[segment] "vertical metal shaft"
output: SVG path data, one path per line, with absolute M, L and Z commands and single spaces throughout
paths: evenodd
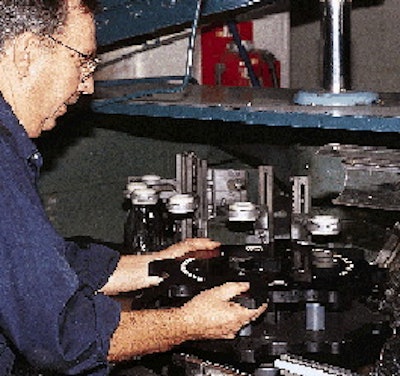
M 267 212 L 268 218 L 268 222 L 269 242 L 274 242 L 274 210 L 273 206 L 274 190 L 274 177 L 273 166 L 259 166 L 258 169 L 259 186 L 258 188 L 259 198 L 259 202 L 260 206 L 265 208 Z
M 322 23 L 321 27 L 322 31 L 323 49 L 323 88 L 328 91 L 336 94 L 342 92 L 351 88 L 350 55 L 351 25 L 351 12 L 352 0 L 320 0 L 322 15 Z

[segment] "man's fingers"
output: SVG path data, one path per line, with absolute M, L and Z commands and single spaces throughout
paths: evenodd
M 156 286 L 160 284 L 164 279 L 160 277 L 156 276 L 151 276 L 147 277 L 148 286 Z
M 214 298 L 220 299 L 220 300 L 229 302 L 231 299 L 240 294 L 247 291 L 251 285 L 247 282 L 228 282 L 220 286 L 216 287 L 209 290 L 204 291 L 203 294 L 209 294 Z M 251 312 L 251 316 L 248 319 L 252 321 L 257 319 L 267 308 L 267 304 L 265 303 L 259 307 L 255 309 L 248 309 L 249 312 Z M 229 303 L 233 306 L 240 306 L 240 304 L 233 301 Z
M 248 282 L 228 282 L 220 286 L 218 286 L 206 291 L 205 293 L 212 295 L 217 298 L 224 301 L 228 301 L 232 299 L 234 297 L 241 294 L 249 289 L 250 285 Z
M 256 309 L 252 309 L 253 315 L 251 319 L 253 321 L 257 319 L 260 315 L 266 311 L 267 307 L 267 303 L 265 303 Z
M 212 250 L 220 246 L 220 243 L 207 238 L 190 238 L 169 247 L 166 250 L 159 252 L 159 259 L 171 259 L 180 257 L 190 252 L 204 250 Z

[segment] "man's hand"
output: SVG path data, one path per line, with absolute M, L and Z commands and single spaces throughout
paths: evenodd
M 188 238 L 184 240 L 171 246 L 162 251 L 152 254 L 153 257 L 151 261 L 157 260 L 168 259 L 173 259 L 181 257 L 189 253 L 199 251 L 213 251 L 221 245 L 219 242 L 214 241 L 207 238 Z
M 148 276 L 148 269 L 149 263 L 156 260 L 173 259 L 181 257 L 188 253 L 199 251 L 211 251 L 220 246 L 220 243 L 206 238 L 194 238 L 192 239 L 187 239 L 171 246 L 162 251 L 149 253 L 140 255 L 125 255 L 121 257 L 116 269 L 109 279 L 107 283 L 100 291 L 108 295 L 116 295 L 122 292 L 128 292 L 157 285 L 164 280 L 157 276 Z
M 195 339 L 232 339 L 243 326 L 253 321 L 263 313 L 268 306 L 265 304 L 256 309 L 248 309 L 235 302 L 231 301 L 232 298 L 248 290 L 250 284 L 246 282 L 229 282 L 222 285 L 202 292 L 184 305 L 182 308 L 185 312 L 185 320 L 190 329 L 188 330 L 195 335 Z
M 216 339 L 232 339 L 240 328 L 258 317 L 266 310 L 266 304 L 256 309 L 248 309 L 230 301 L 235 296 L 249 289 L 249 283 L 239 283 L 229 282 L 217 287 L 204 291 L 179 308 L 136 310 L 121 312 L 120 323 L 111 339 L 108 360 L 116 362 L 130 359 L 134 356 L 169 350 L 174 346 L 189 340 Z

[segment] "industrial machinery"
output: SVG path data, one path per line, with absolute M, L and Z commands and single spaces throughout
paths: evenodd
M 151 175 L 129 177 L 124 195 L 131 203 L 126 223 L 124 252 L 139 253 L 162 248 L 187 237 L 209 236 L 224 243 L 218 253 L 203 258 L 201 254 L 180 260 L 154 261 L 150 266 L 149 274 L 169 277 L 159 286 L 142 291 L 133 301 L 132 309 L 179 306 L 202 290 L 230 281 L 250 281 L 250 291 L 238 301 L 250 308 L 268 301 L 268 312 L 255 323 L 242 329 L 235 340 L 186 344 L 176 351 L 185 351 L 186 356 L 174 354 L 168 369 L 175 375 L 177 364 L 189 368 L 188 375 L 230 375 L 233 370 L 258 375 L 276 375 L 287 366 L 291 376 L 315 373 L 298 373 L 292 369 L 308 367 L 319 369 L 318 374 L 352 374 L 364 367 L 372 367 L 377 364 L 382 347 L 387 339 L 392 338 L 396 320 L 397 282 L 396 269 L 399 245 L 399 224 L 394 221 L 391 228 L 382 228 L 379 238 L 383 243 L 357 243 L 357 234 L 360 229 L 360 215 L 373 208 L 398 211 L 396 193 L 390 194 L 384 188 L 391 190 L 398 174 L 396 151 L 384 148 L 368 149 L 369 158 L 357 164 L 350 157 L 360 158 L 366 150 L 355 145 L 328 144 L 318 149 L 316 154 L 337 160 L 347 173 L 342 192 L 329 204 L 314 204 L 311 195 L 312 175 L 293 176 L 284 184 L 275 180 L 274 166 L 259 166 L 255 169 L 220 169 L 208 167 L 208 162 L 190 151 L 176 155 L 176 176 L 167 178 Z M 391 156 L 391 166 L 373 163 L 374 155 L 382 161 Z M 144 225 L 146 234 L 154 234 L 147 244 L 142 235 Z M 222 361 L 228 370 L 221 371 L 216 365 Z M 364 217 L 363 231 L 371 226 Z M 143 216 L 144 206 L 151 215 Z M 355 173 L 359 184 L 354 186 Z M 369 183 L 361 181 L 370 176 Z M 338 206 L 346 209 L 337 211 Z
M 379 376 L 399 374 L 400 342 L 397 335 L 399 323 L 399 267 L 400 229 L 398 212 L 400 207 L 399 182 L 400 160 L 398 150 L 383 147 L 340 144 L 327 144 L 316 151 L 316 159 L 332 161 L 340 184 L 329 190 L 330 200 L 322 200 L 312 195 L 312 188 L 321 184 L 311 167 L 306 173 L 278 178 L 273 164 L 266 164 L 251 168 L 218 169 L 209 167 L 207 162 L 191 151 L 176 155 L 176 177 L 163 177 L 152 175 L 129 177 L 124 195 L 130 207 L 125 227 L 124 252 L 139 253 L 160 249 L 183 238 L 206 236 L 220 240 L 223 245 L 214 257 L 191 257 L 180 260 L 154 262 L 150 267 L 150 274 L 169 276 L 159 287 L 148 289 L 135 296 L 133 308 L 172 306 L 180 305 L 199 291 L 230 280 L 249 280 L 251 287 L 248 295 L 238 298 L 241 304 L 252 307 L 266 301 L 269 308 L 259 320 L 241 330 L 234 340 L 200 342 L 184 344 L 170 353 L 144 357 L 114 370 L 118 375 L 252 375 L 347 375 L 366 374 Z M 305 92 L 294 89 L 273 89 L 242 87 L 207 87 L 199 85 L 191 79 L 194 42 L 201 15 L 208 16 L 224 11 L 261 5 L 274 6 L 279 1 L 193 2 L 137 2 L 104 0 L 105 12 L 98 17 L 99 41 L 104 45 L 155 32 L 171 26 L 192 22 L 185 77 L 98 83 L 93 109 L 101 113 L 239 122 L 250 125 L 398 132 L 399 95 L 351 91 L 349 60 L 350 0 L 321 0 L 325 44 L 323 90 L 316 92 Z M 160 8 L 165 10 L 164 17 L 153 17 Z

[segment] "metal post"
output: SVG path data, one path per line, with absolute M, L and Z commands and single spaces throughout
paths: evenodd
M 322 59 L 323 75 L 322 80 L 323 92 L 315 92 L 299 91 L 294 97 L 294 102 L 299 105 L 326 106 L 344 106 L 369 105 L 380 102 L 378 93 L 372 92 L 359 92 L 351 90 L 351 55 L 350 51 L 351 37 L 351 16 L 352 0 L 320 0 L 321 13 L 322 49 L 323 47 Z
M 187 152 L 176 155 L 176 191 L 179 193 L 187 193 L 194 196 L 197 206 L 192 217 L 184 218 L 180 220 L 181 239 L 184 239 L 190 237 L 206 237 L 208 232 L 208 214 L 207 191 L 207 161 L 199 158 L 197 156 L 194 152 Z
M 351 16 L 352 0 L 320 0 L 322 12 L 322 21 L 323 59 L 323 88 L 332 93 L 338 94 L 351 88 L 350 56 L 351 30 L 350 24 L 351 22 Z
M 258 189 L 259 197 L 259 203 L 261 207 L 267 211 L 268 219 L 268 230 L 269 234 L 268 238 L 269 242 L 274 242 L 274 210 L 273 206 L 274 184 L 274 177 L 273 166 L 258 166 L 258 173 L 259 185 Z
M 292 210 L 293 214 L 309 214 L 311 210 L 311 197 L 310 176 L 295 176 L 291 178 L 293 182 L 292 193 Z

